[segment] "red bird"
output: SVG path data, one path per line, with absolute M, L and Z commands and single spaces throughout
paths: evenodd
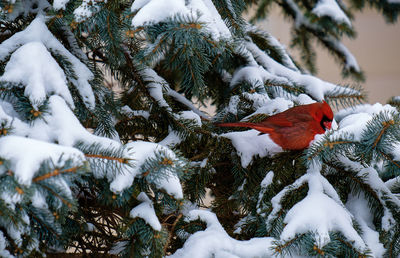
M 326 130 L 331 128 L 331 124 L 333 119 L 333 113 L 329 105 L 324 101 L 321 103 L 317 102 L 312 104 L 297 106 L 289 109 L 285 111 L 269 117 L 258 123 L 243 122 L 229 123 L 221 123 L 217 126 L 228 127 L 246 127 L 258 130 L 262 133 L 267 133 L 274 142 L 286 150 L 299 150 L 307 148 L 309 144 L 314 138 L 316 134 L 323 134 Z

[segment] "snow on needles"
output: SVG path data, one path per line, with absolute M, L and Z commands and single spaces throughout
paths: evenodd
M 53 3 L 53 7 L 55 10 L 59 10 L 61 9 L 65 10 L 65 5 L 71 0 L 54 0 Z
M 98 12 L 101 8 L 102 7 L 98 6 L 99 3 L 104 4 L 102 3 L 107 3 L 107 0 L 98 1 L 94 0 L 83 0 L 80 6 L 75 9 L 74 12 L 75 18 L 77 22 L 79 22 L 83 21 L 88 18 L 90 18 L 93 14 L 94 13 Z
M 57 94 L 65 99 L 72 109 L 74 109 L 74 104 L 66 82 L 66 78 L 64 73 L 57 63 L 41 42 L 31 42 L 22 46 L 13 53 L 5 68 L 5 72 L 0 78 L 1 81 L 5 81 L 17 83 L 21 86 L 25 86 L 25 94 L 30 100 L 34 107 L 38 109 L 37 104 L 42 104 L 49 94 Z
M 253 238 L 247 241 L 240 241 L 230 237 L 225 231 L 219 222 L 215 214 L 209 211 L 201 210 L 193 210 L 188 213 L 186 220 L 191 221 L 199 219 L 207 224 L 207 228 L 203 231 L 198 231 L 189 237 L 182 248 L 177 250 L 174 254 L 167 257 L 174 258 L 197 258 L 220 257 L 273 257 L 273 251 L 268 248 L 272 245 L 273 238 Z
M 174 152 L 168 148 L 164 146 L 155 143 L 140 141 L 136 141 L 134 142 L 128 143 L 125 147 L 130 158 L 135 161 L 135 167 L 123 174 L 121 173 L 116 175 L 115 179 L 112 182 L 110 187 L 112 191 L 119 192 L 131 185 L 135 177 L 145 171 L 142 170 L 142 166 L 147 159 L 154 158 L 157 152 L 162 152 L 170 159 L 174 162 L 177 162 L 176 156 Z M 178 177 L 173 170 L 173 164 L 170 169 L 166 168 L 164 172 L 166 176 L 160 176 L 161 178 L 154 182 L 158 189 L 164 189 L 167 193 L 173 196 L 177 199 L 183 199 L 183 193 L 179 178 Z
M 232 140 L 232 143 L 241 158 L 241 163 L 242 167 L 246 168 L 251 162 L 254 156 L 264 157 L 268 156 L 272 156 L 275 154 L 283 151 L 281 147 L 272 141 L 272 140 L 267 134 L 259 135 L 260 133 L 256 130 L 251 129 L 247 131 L 226 133 L 221 135 L 222 136 Z
M 335 89 L 336 85 L 328 82 L 323 81 L 318 78 L 311 75 L 301 73 L 293 70 L 279 63 L 273 59 L 264 52 L 257 47 L 257 45 L 251 42 L 246 42 L 246 47 L 254 56 L 259 64 L 270 74 L 269 77 L 278 81 L 285 81 L 285 80 L 298 85 L 306 90 L 311 96 L 320 101 L 324 99 L 325 93 L 329 92 Z
M 350 241 L 354 241 L 354 246 L 358 249 L 365 250 L 366 246 L 363 240 L 354 229 L 352 222 L 353 216 L 344 206 L 341 202 L 339 197 L 331 185 L 319 172 L 321 168 L 320 164 L 312 164 L 305 175 L 301 176 L 291 187 L 286 187 L 271 200 L 273 205 L 273 210 L 267 220 L 275 219 L 281 208 L 280 202 L 285 193 L 293 187 L 299 187 L 305 183 L 307 183 L 309 189 L 307 195 L 304 199 L 297 203 L 289 210 L 284 219 L 285 226 L 280 236 L 281 240 L 286 242 L 292 240 L 296 235 L 310 232 L 314 233 L 315 238 L 318 246 L 320 249 L 330 241 L 329 232 L 336 231 L 340 232 Z
M 178 15 L 194 17 L 199 22 L 206 24 L 205 30 L 211 34 L 214 39 L 225 38 L 230 38 L 231 34 L 211 0 L 191 0 L 187 1 L 183 0 L 141 0 L 139 1 L 134 1 L 131 7 L 131 12 L 137 12 L 132 21 L 132 26 L 139 27 L 148 24 L 152 24 L 161 22 Z
M 58 66 L 55 66 L 56 62 L 50 60 L 49 52 L 60 55 L 67 59 L 75 73 L 77 79 L 70 79 L 72 83 L 76 88 L 81 96 L 86 106 L 92 110 L 95 106 L 95 99 L 92 88 L 88 81 L 93 80 L 93 74 L 88 67 L 66 49 L 54 36 L 48 29 L 45 23 L 45 19 L 42 15 L 38 15 L 25 30 L 14 34 L 14 35 L 0 44 L 0 60 L 3 61 L 12 53 L 23 46 L 26 45 L 21 51 L 12 56 L 12 64 L 8 71 L 12 79 L 17 80 L 11 75 L 15 72 L 15 67 L 20 67 L 29 69 L 33 64 L 24 64 L 28 59 L 31 62 L 36 61 L 35 65 L 47 63 L 46 70 L 50 69 L 59 75 L 52 76 L 45 76 L 41 73 L 42 77 L 38 77 L 28 74 L 38 72 L 39 68 L 31 70 L 24 71 L 24 75 L 30 78 L 30 87 L 38 88 L 39 83 L 36 80 L 41 80 L 45 83 L 52 85 L 50 86 L 46 85 L 45 88 L 40 90 L 41 94 L 31 96 L 27 95 L 31 91 L 25 92 L 27 97 L 39 97 L 38 102 L 42 99 L 43 93 L 55 88 L 58 93 L 63 93 L 62 96 L 66 96 L 63 83 L 61 83 L 64 79 Z M 26 59 L 21 58 L 21 54 L 25 54 L 29 51 L 39 51 L 39 53 L 29 55 L 30 58 Z M 70 99 L 66 99 L 67 102 L 71 102 Z M 49 64 L 54 67 L 47 67 Z M 33 58 L 39 58 L 35 61 Z M 32 43 L 33 42 L 41 42 L 39 43 Z
M 351 22 L 350 20 L 340 7 L 335 0 L 319 0 L 318 2 L 312 11 L 315 14 L 320 17 L 326 16 L 329 17 L 339 23 L 344 23 L 348 25 L 349 26 L 351 26 Z
M 21 184 L 30 185 L 36 171 L 38 171 L 42 162 L 49 160 L 57 167 L 62 167 L 67 160 L 72 160 L 75 166 L 79 166 L 82 165 L 85 158 L 82 152 L 74 148 L 45 142 L 27 138 L 15 136 L 6 136 L 1 138 L 0 139 L 0 156 L 5 159 L 10 160 L 12 165 L 12 169 L 17 179 Z M 2 171 L 3 174 L 6 171 Z
M 155 213 L 155 212 L 152 201 L 149 198 L 145 193 L 142 192 L 138 195 L 137 200 L 141 201 L 142 203 L 138 205 L 130 211 L 130 217 L 134 218 L 139 217 L 145 220 L 154 230 L 159 231 L 161 230 L 161 225 Z

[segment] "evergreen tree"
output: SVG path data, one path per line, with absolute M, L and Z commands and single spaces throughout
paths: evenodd
M 261 257 L 298 255 L 328 257 L 398 257 L 400 253 L 400 133 L 399 98 L 393 98 L 388 105 L 363 105 L 364 95 L 360 89 L 326 82 L 315 77 L 313 40 L 320 42 L 342 66 L 344 75 L 362 81 L 363 74 L 355 59 L 341 42 L 342 36 L 355 37 L 351 22 L 354 13 L 368 5 L 382 12 L 388 22 L 396 22 L 400 4 L 393 0 L 367 1 L 351 0 L 349 8 L 341 1 L 267 0 L 134 0 L 2 0 L 0 4 L 0 206 L 0 255 L 6 257 L 42 256 L 70 252 L 97 255 L 132 257 Z M 268 136 L 255 130 L 217 127 L 220 122 L 259 121 L 295 106 L 323 101 L 339 109 L 333 129 L 317 136 L 306 150 L 285 151 Z M 257 28 L 243 18 L 243 12 L 256 7 L 255 20 L 264 18 L 275 2 L 293 22 L 292 45 L 302 50 L 302 61 L 295 61 L 281 44 L 270 34 Z M 217 108 L 214 116 L 197 108 L 210 101 Z M 204 204 L 207 189 L 213 198 L 209 207 Z

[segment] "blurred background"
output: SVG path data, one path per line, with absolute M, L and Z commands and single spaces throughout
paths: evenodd
M 343 42 L 348 49 L 352 52 L 365 74 L 366 79 L 365 82 L 358 83 L 347 79 L 342 79 L 340 67 L 335 62 L 332 56 L 317 46 L 317 61 L 316 66 L 318 70 L 317 76 L 322 79 L 333 83 L 344 84 L 360 84 L 367 94 L 369 103 L 373 103 L 377 102 L 386 103 L 391 97 L 400 95 L 400 20 L 395 24 L 387 24 L 381 15 L 374 11 L 366 8 L 362 13 L 356 13 L 353 23 L 358 36 L 354 39 L 345 39 Z M 283 44 L 284 44 L 291 54 L 299 60 L 299 54 L 296 49 L 289 48 L 290 42 L 290 24 L 285 22 L 282 14 L 276 8 L 271 10 L 267 20 L 257 23 L 258 26 L 265 29 L 278 39 Z

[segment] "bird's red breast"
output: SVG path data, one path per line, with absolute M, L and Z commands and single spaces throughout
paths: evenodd
M 299 150 L 307 148 L 310 142 L 314 139 L 315 135 L 324 133 L 326 130 L 331 128 L 331 123 L 333 119 L 333 113 L 329 105 L 324 101 L 321 103 L 316 103 L 298 106 L 291 108 L 285 111 L 269 117 L 260 122 L 256 123 L 239 122 L 235 123 L 224 123 L 218 124 L 218 126 L 229 127 L 246 127 L 258 130 L 263 133 L 267 133 L 273 141 L 284 149 L 289 150 Z

